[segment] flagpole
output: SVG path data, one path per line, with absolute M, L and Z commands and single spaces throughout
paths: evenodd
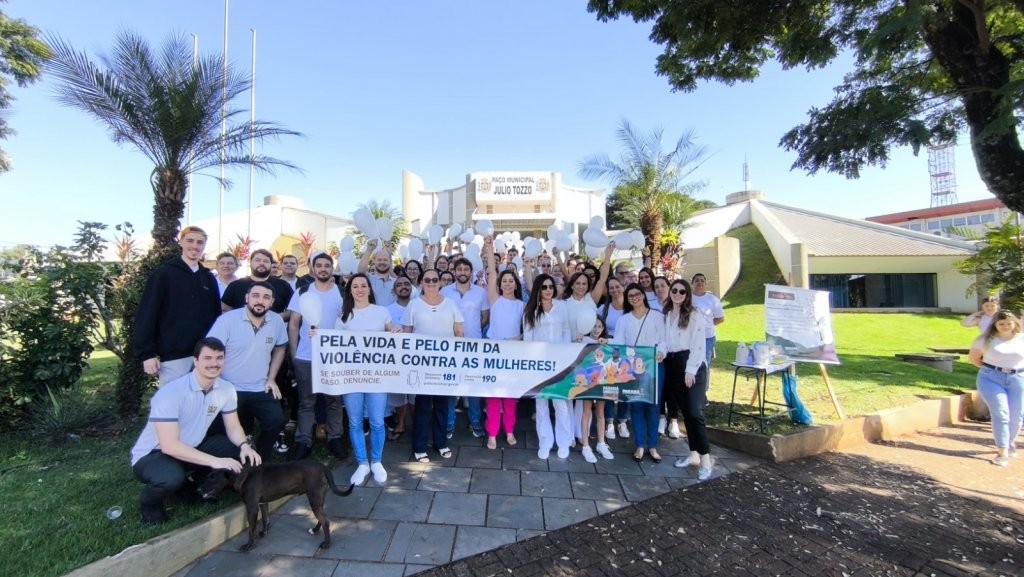
M 226 133 L 226 105 L 228 94 L 228 30 L 229 0 L 224 1 L 224 34 L 223 57 L 223 94 L 221 108 L 221 152 L 220 175 L 220 194 L 218 228 L 218 240 L 216 252 L 223 250 L 223 224 L 225 195 Z
M 251 83 L 250 92 L 251 96 L 250 113 L 250 129 L 249 150 L 250 154 L 249 177 L 249 196 L 248 219 L 247 238 L 251 239 L 252 214 L 254 191 L 254 138 L 255 108 L 255 88 L 256 66 L 256 33 L 255 29 L 250 29 L 251 33 Z

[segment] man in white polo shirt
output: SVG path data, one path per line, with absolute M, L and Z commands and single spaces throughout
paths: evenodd
M 215 322 L 208 335 L 222 341 L 226 348 L 226 357 L 222 377 L 234 385 L 237 392 L 239 416 L 244 427 L 251 429 L 254 422 L 259 422 L 260 433 L 255 447 L 263 459 L 269 459 L 274 444 L 284 427 L 285 420 L 280 401 L 282 394 L 275 380 L 284 358 L 288 341 L 287 327 L 281 316 L 270 310 L 275 298 L 273 286 L 260 280 L 251 285 L 245 297 L 245 307 L 224 313 Z
M 178 492 L 185 483 L 187 470 L 203 467 L 241 472 L 243 461 L 258 466 L 261 462 L 260 456 L 251 445 L 238 418 L 236 392 L 231 383 L 220 379 L 225 357 L 223 344 L 216 338 L 202 338 L 195 346 L 193 354 L 194 370 L 164 385 L 151 398 L 149 420 L 131 451 L 131 463 L 136 478 L 146 484 L 140 498 L 142 522 L 152 524 L 165 522 L 168 518 L 164 505 L 165 498 Z M 207 434 L 211 424 L 220 414 L 227 435 Z
M 490 301 L 486 289 L 473 283 L 473 265 L 467 258 L 459 257 L 450 264 L 457 281 L 441 290 L 441 295 L 454 301 L 458 306 L 464 318 L 463 328 L 465 338 L 483 338 L 483 329 L 489 322 Z M 481 400 L 477 397 L 467 397 L 469 423 L 474 437 L 483 437 L 485 432 L 481 419 L 482 413 Z M 449 409 L 448 433 L 450 437 L 454 430 L 456 397 L 451 397 Z
M 393 273 L 393 268 L 390 252 L 384 247 L 378 248 L 378 240 L 372 239 L 367 241 L 365 249 L 358 266 L 358 272 L 367 274 L 377 305 L 386 307 L 395 301 L 393 290 L 396 277 Z M 373 270 L 370 270 L 369 264 L 371 257 L 373 261 Z

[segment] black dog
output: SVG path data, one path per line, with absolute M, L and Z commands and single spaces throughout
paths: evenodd
M 337 487 L 330 470 L 322 463 L 312 460 L 303 460 L 283 463 L 274 463 L 253 467 L 247 464 L 240 473 L 236 474 L 226 470 L 214 470 L 198 490 L 203 498 L 212 498 L 229 485 L 241 495 L 246 508 L 249 530 L 249 541 L 239 549 L 248 552 L 254 545 L 257 533 L 258 512 L 262 512 L 262 528 L 258 537 L 264 537 L 270 530 L 268 502 L 289 495 L 305 493 L 318 523 L 308 531 L 315 535 L 323 527 L 324 539 L 319 548 L 324 549 L 330 547 L 330 524 L 324 509 L 325 499 L 328 488 L 336 495 L 347 496 L 352 493 L 354 485 L 343 491 Z

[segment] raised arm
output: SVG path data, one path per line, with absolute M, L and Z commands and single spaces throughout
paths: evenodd
M 377 240 L 373 239 L 368 239 L 365 244 L 363 253 L 361 256 L 358 266 L 358 273 L 366 273 L 369 269 L 369 263 L 372 258 L 373 253 L 376 251 L 377 245 Z
M 615 242 L 609 242 L 605 249 L 601 266 L 599 272 L 599 277 L 591 292 L 591 296 L 596 304 L 600 304 L 601 300 L 604 295 L 611 268 L 611 256 L 615 249 Z
M 493 305 L 500 296 L 497 280 L 498 275 L 492 235 L 484 239 L 484 244 L 482 249 L 487 283 L 489 302 Z

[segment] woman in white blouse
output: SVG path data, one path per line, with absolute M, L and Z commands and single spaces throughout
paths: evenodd
M 997 451 L 993 464 L 1004 467 L 1009 464 L 1009 458 L 1017 456 L 1016 439 L 1021 429 L 1024 418 L 1024 338 L 1021 334 L 1021 322 L 1011 313 L 1002 309 L 993 315 L 992 322 L 986 331 L 973 341 L 968 360 L 980 369 L 977 378 L 977 389 L 990 410 L 992 429 Z
M 698 466 L 698 480 L 710 479 L 713 467 L 703 411 L 705 405 L 707 370 L 705 352 L 706 340 L 703 314 L 693 307 L 691 285 L 683 279 L 677 279 L 669 287 L 669 298 L 664 308 L 665 318 L 665 337 L 667 352 L 664 363 L 666 376 L 664 393 L 667 400 L 670 436 L 678 437 L 677 413 L 682 411 L 690 452 L 689 458 L 680 457 L 675 463 L 675 467 Z
M 497 269 L 492 237 L 486 237 L 482 251 L 485 263 L 490 310 L 489 325 L 486 338 L 498 340 L 522 340 L 522 325 L 524 306 L 520 281 L 515 273 L 507 269 L 499 273 Z M 517 398 L 486 398 L 486 416 L 485 427 L 487 434 L 487 449 L 497 449 L 496 439 L 502 424 L 506 434 L 506 441 L 509 446 L 514 446 L 518 443 L 513 433 L 516 421 Z
M 384 420 L 388 394 L 383 392 L 366 393 L 354 392 L 343 395 L 348 418 L 350 439 L 358 466 L 351 478 L 352 484 L 361 485 L 372 471 L 376 484 L 383 484 L 388 476 L 381 462 L 385 436 Z M 392 324 L 390 312 L 385 307 L 377 305 L 367 275 L 362 272 L 352 276 L 344 290 L 341 315 L 335 324 L 335 329 L 357 331 L 383 331 L 396 332 L 400 330 Z M 371 454 L 368 460 L 363 431 L 364 407 L 370 426 L 370 438 Z
M 645 292 L 639 283 L 630 283 L 625 290 L 625 298 L 624 313 L 617 323 L 612 343 L 624 345 L 628 347 L 645 346 L 657 347 L 656 362 L 660 364 L 663 360 L 665 323 L 663 314 L 650 309 Z M 641 463 L 646 451 L 655 464 L 660 463 L 662 459 L 657 449 L 658 439 L 659 403 L 663 381 L 663 371 L 659 370 L 655 386 L 656 395 L 653 403 L 634 401 L 630 402 L 630 411 L 634 424 L 635 451 L 634 460 Z M 647 366 L 640 370 L 634 366 L 635 373 L 646 372 Z M 637 355 L 636 360 L 642 362 L 642 358 Z
M 542 274 L 535 277 L 529 299 L 525 306 L 523 320 L 523 340 L 533 342 L 568 343 L 573 341 L 569 320 L 564 304 L 555 298 L 556 286 L 554 279 L 550 275 Z M 537 398 L 536 403 L 536 428 L 539 440 L 538 458 L 545 460 L 549 458 L 551 447 L 557 443 L 558 449 L 557 454 L 559 458 L 567 459 L 573 440 L 573 422 L 568 400 L 551 400 Z M 550 415 L 551 406 L 555 410 L 555 422 L 553 430 Z

